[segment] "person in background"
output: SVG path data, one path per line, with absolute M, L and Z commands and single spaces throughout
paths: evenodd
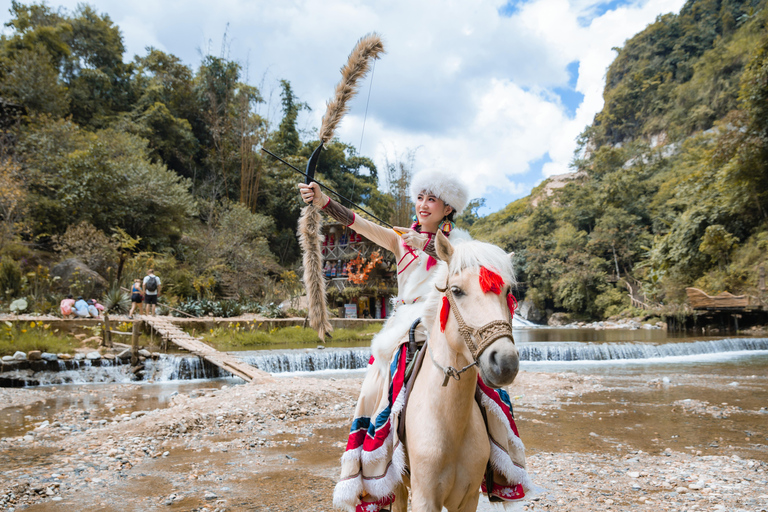
M 145 313 L 155 315 L 156 313 L 156 307 L 159 294 L 161 290 L 161 283 L 160 278 L 154 275 L 154 270 L 150 268 L 143 280 L 143 287 L 145 307 Z
M 76 317 L 85 318 L 90 317 L 90 314 L 88 304 L 82 297 L 78 297 L 76 302 L 74 304 L 74 313 Z
M 73 311 L 73 307 L 76 301 L 73 297 L 74 296 L 70 294 L 61 301 L 60 306 L 61 313 L 64 318 L 74 318 L 75 314 Z
M 132 305 L 129 314 L 129 319 L 133 319 L 134 312 L 138 304 L 139 314 L 144 314 L 143 298 L 142 283 L 141 279 L 136 278 L 134 281 L 131 290 L 131 299 Z
M 94 318 L 100 317 L 99 316 L 99 310 L 96 306 L 96 301 L 92 299 L 91 299 L 87 301 L 89 315 Z

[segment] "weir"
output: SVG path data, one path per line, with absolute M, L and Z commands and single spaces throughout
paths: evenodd
M 165 317 L 149 316 L 143 316 L 143 320 L 166 341 L 174 344 L 180 347 L 228 372 L 249 382 L 261 379 L 270 378 L 269 374 L 254 367 L 227 353 L 220 352 L 180 329 Z

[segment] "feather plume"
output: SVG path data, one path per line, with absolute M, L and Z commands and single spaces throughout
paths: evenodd
M 325 279 L 322 271 L 321 236 L 322 219 L 319 211 L 314 205 L 309 205 L 302 210 L 298 225 L 299 242 L 303 252 L 304 283 L 307 290 L 308 304 L 308 314 L 310 326 L 317 331 L 321 340 L 332 331 L 327 309 Z M 341 69 L 342 79 L 336 87 L 333 99 L 328 102 L 327 109 L 322 121 L 320 132 L 320 140 L 323 145 L 331 140 L 336 128 L 348 110 L 348 102 L 358 91 L 358 83 L 370 69 L 370 60 L 378 57 L 384 50 L 380 37 L 373 33 L 360 39 L 351 53 L 345 66 Z
M 348 103 L 355 95 L 359 88 L 359 82 L 367 73 L 370 68 L 370 61 L 379 57 L 384 51 L 383 43 L 377 33 L 371 33 L 360 39 L 351 53 L 345 66 L 341 68 L 342 79 L 336 87 L 333 99 L 328 102 L 326 112 L 322 120 L 319 138 L 323 144 L 329 142 L 342 118 L 348 111 Z

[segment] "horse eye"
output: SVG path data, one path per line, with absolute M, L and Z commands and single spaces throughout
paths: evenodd
M 452 286 L 451 289 L 452 294 L 455 296 L 460 296 L 464 295 L 464 292 L 460 288 L 456 286 Z

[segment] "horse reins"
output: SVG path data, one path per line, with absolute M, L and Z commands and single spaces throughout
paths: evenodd
M 450 378 L 460 381 L 460 376 L 470 368 L 478 364 L 478 359 L 484 350 L 499 338 L 508 337 L 514 343 L 513 333 L 509 322 L 501 320 L 494 320 L 478 328 L 474 328 L 465 322 L 449 286 L 447 276 L 445 287 L 441 289 L 436 284 L 436 289 L 448 299 L 451 311 L 456 319 L 460 333 L 473 358 L 473 362 L 460 370 L 450 366 L 442 367 L 435 359 L 429 344 L 427 346 L 432 362 L 444 375 L 442 386 L 446 386 Z

